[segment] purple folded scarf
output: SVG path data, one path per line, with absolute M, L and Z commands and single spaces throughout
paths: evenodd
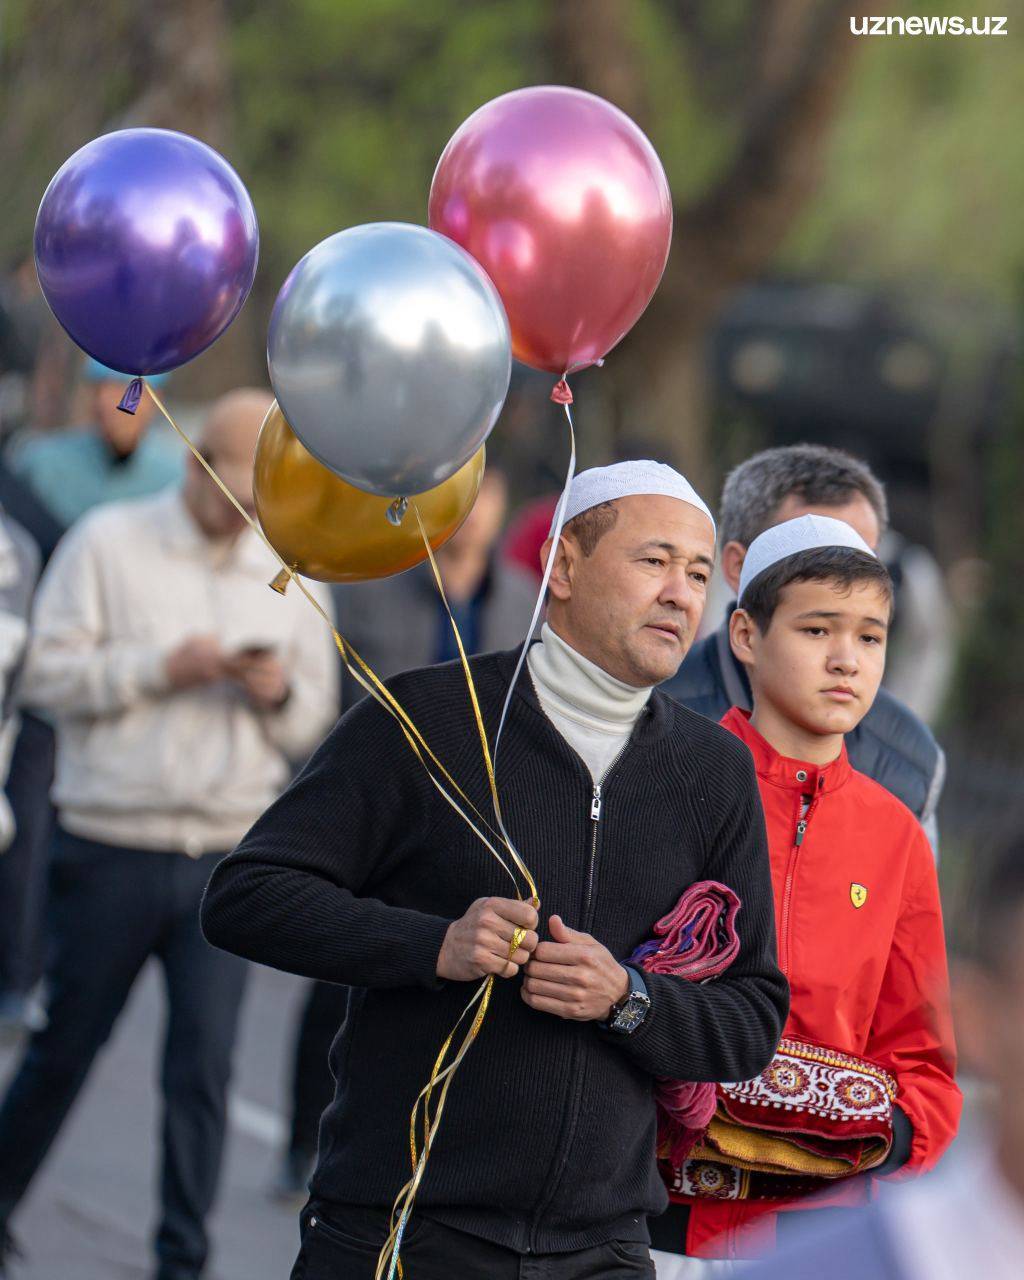
M 721 975 L 735 959 L 740 945 L 735 923 L 741 904 L 735 892 L 723 884 L 711 880 L 697 882 L 684 892 L 674 909 L 654 925 L 655 937 L 639 946 L 628 961 L 648 972 L 704 981 Z M 716 1109 L 715 1083 L 665 1080 L 656 1081 L 655 1095 L 658 1111 L 658 1156 L 680 1166 L 710 1121 Z

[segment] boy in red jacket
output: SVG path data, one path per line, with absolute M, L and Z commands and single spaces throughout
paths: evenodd
M 910 811 L 881 785 L 850 768 L 842 739 L 870 709 L 882 678 L 893 591 L 887 571 L 852 527 L 826 516 L 804 516 L 766 530 L 748 549 L 729 635 L 734 653 L 749 671 L 754 711 L 729 710 L 721 723 L 746 743 L 754 758 L 767 825 L 778 929 L 779 962 L 791 985 L 791 1004 L 780 1053 L 758 1080 L 719 1089 L 724 1141 L 716 1145 L 715 1122 L 695 1157 L 667 1174 L 673 1206 L 651 1225 L 655 1249 L 710 1258 L 752 1257 L 774 1249 L 777 1225 L 792 1211 L 861 1204 L 870 1196 L 870 1177 L 794 1178 L 820 1141 L 862 1131 L 873 1102 L 882 1100 L 888 1153 L 871 1174 L 918 1173 L 934 1165 L 955 1135 L 960 1113 L 941 912 L 933 855 L 922 829 Z M 764 1153 L 780 1133 L 796 1138 L 794 1167 L 769 1177 Z M 662 1256 L 658 1278 L 690 1274 Z M 730 1148 L 753 1157 L 730 1164 Z

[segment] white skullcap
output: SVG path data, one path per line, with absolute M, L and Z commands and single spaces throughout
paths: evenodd
M 586 470 L 574 476 L 570 487 L 564 518 L 565 524 L 585 511 L 603 503 L 631 496 L 661 495 L 678 499 L 698 509 L 708 517 L 714 530 L 715 522 L 710 510 L 684 476 L 669 466 L 652 460 L 634 460 Z M 555 523 L 553 519 L 549 536 L 554 534 Z
M 740 602 L 750 583 L 769 567 L 800 552 L 824 547 L 844 547 L 858 550 L 874 557 L 875 554 L 864 540 L 849 524 L 831 517 L 808 514 L 781 523 L 768 529 L 754 539 L 747 551 L 741 571 L 738 594 Z

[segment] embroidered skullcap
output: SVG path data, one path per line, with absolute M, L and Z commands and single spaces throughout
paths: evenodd
M 828 547 L 844 547 L 859 550 L 874 558 L 875 554 L 861 536 L 847 523 L 828 516 L 808 514 L 783 522 L 766 530 L 751 542 L 746 554 L 740 576 L 738 596 L 740 603 L 749 584 L 762 573 L 779 562 L 803 551 Z
M 652 460 L 634 460 L 588 469 L 575 476 L 570 487 L 564 520 L 565 524 L 583 512 L 603 503 L 631 496 L 661 495 L 675 498 L 695 507 L 708 517 L 714 530 L 714 519 L 708 507 L 685 477 L 669 466 Z M 550 532 L 554 534 L 555 524 L 553 519 Z

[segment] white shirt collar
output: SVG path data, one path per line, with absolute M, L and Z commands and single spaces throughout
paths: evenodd
M 167 548 L 189 555 L 198 555 L 219 563 L 233 563 L 258 566 L 261 570 L 266 569 L 269 581 L 276 571 L 273 557 L 251 529 L 246 528 L 234 540 L 219 542 L 209 539 L 200 528 L 186 505 L 182 488 L 176 486 L 160 494 L 154 505 L 153 516 L 161 539 Z

